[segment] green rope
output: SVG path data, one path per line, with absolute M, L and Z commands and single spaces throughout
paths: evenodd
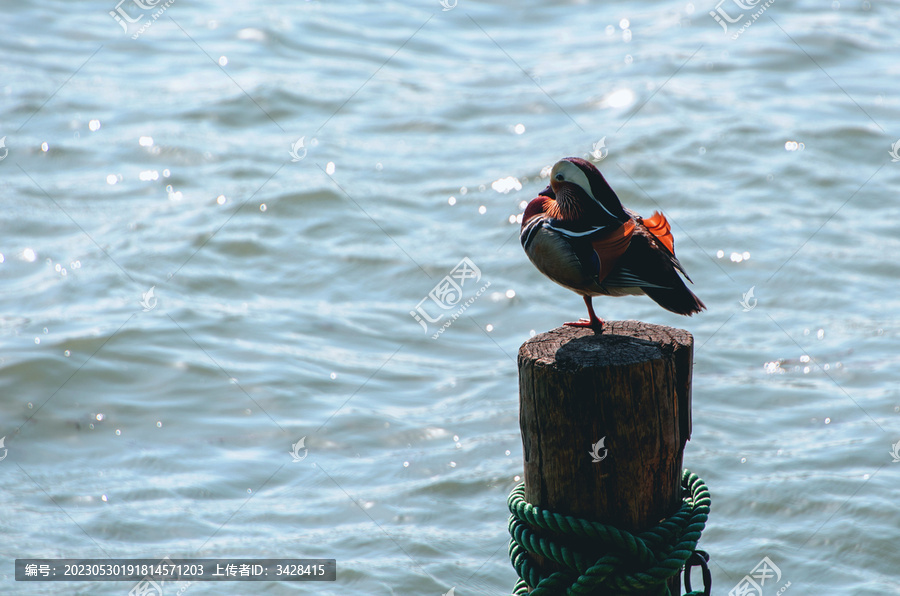
M 710 496 L 706 484 L 696 475 L 685 469 L 681 480 L 684 495 L 681 509 L 655 527 L 636 535 L 609 525 L 555 513 L 535 507 L 524 500 L 524 481 L 514 488 L 508 499 L 510 543 L 509 550 L 510 559 L 520 578 L 513 592 L 514 596 L 527 595 L 529 586 L 534 586 L 529 596 L 580 596 L 592 594 L 629 594 L 647 592 L 662 596 L 671 596 L 666 581 L 680 572 L 687 562 L 686 585 L 690 590 L 690 566 L 702 565 L 706 581 L 708 556 L 695 548 L 708 519 Z M 529 557 L 529 553 L 538 554 L 557 563 L 563 569 L 546 576 L 542 575 Z M 708 583 L 704 590 L 688 592 L 685 596 L 701 596 L 710 594 Z

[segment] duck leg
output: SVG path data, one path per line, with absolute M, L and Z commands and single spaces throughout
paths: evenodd
M 588 310 L 589 315 L 589 319 L 581 319 L 575 322 L 567 322 L 563 325 L 577 327 L 588 327 L 597 330 L 602 330 L 603 320 L 597 317 L 592 306 L 592 297 L 585 295 L 583 298 Z

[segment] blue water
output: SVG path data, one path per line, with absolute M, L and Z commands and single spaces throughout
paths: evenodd
M 630 2 L 616 7 L 579 2 L 441 3 L 175 3 L 143 11 L 129 0 L 119 7 L 138 22 L 125 31 L 110 15 L 115 2 L 64 3 L 57 0 L 3 5 L 0 68 L 0 205 L 0 430 L 7 456 L 0 463 L 0 592 L 15 594 L 128 594 L 128 583 L 15 583 L 12 561 L 26 557 L 317 557 L 337 559 L 337 583 L 170 583 L 165 594 L 446 594 L 507 594 L 516 580 L 507 558 L 506 497 L 522 473 L 515 354 L 528 337 L 584 315 L 580 298 L 540 276 L 518 245 L 516 216 L 547 182 L 545 168 L 566 155 L 593 157 L 627 207 L 646 215 L 661 208 L 673 224 L 677 253 L 709 310 L 690 319 L 671 315 L 646 298 L 595 299 L 599 316 L 686 327 L 695 337 L 693 433 L 684 462 L 710 484 L 714 505 L 700 545 L 712 555 L 713 594 L 727 594 L 767 556 L 780 573 L 762 586 L 763 594 L 900 594 L 897 464 L 889 453 L 900 438 L 900 302 L 897 298 L 900 164 L 889 153 L 900 135 L 897 3 L 774 1 L 745 31 L 739 4 L 727 0 L 718 7 L 736 21 L 727 32 L 708 14 L 716 4 Z M 439 335 L 437 324 L 420 325 L 409 311 L 442 312 L 427 295 L 466 257 L 475 268 L 461 289 L 466 311 Z

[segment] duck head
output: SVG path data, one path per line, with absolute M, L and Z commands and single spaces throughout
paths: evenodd
M 550 187 L 563 219 L 572 220 L 586 216 L 592 220 L 615 220 L 621 223 L 627 222 L 630 217 L 625 211 L 619 199 L 600 172 L 592 163 L 578 157 L 569 157 L 561 160 L 553 166 L 550 176 Z

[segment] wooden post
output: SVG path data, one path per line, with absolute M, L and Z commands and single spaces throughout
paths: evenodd
M 643 532 L 681 507 L 682 453 L 691 431 L 691 384 L 693 337 L 687 331 L 635 321 L 607 321 L 600 335 L 590 329 L 562 327 L 533 337 L 520 347 L 518 359 L 520 391 L 520 422 L 524 451 L 525 499 L 531 504 L 557 512 L 606 523 L 633 533 Z M 537 556 L 534 563 L 549 573 L 557 569 L 553 562 Z M 604 446 L 596 451 L 603 461 L 593 462 L 592 446 L 605 437 Z M 679 575 L 670 582 L 671 592 L 680 594 Z

